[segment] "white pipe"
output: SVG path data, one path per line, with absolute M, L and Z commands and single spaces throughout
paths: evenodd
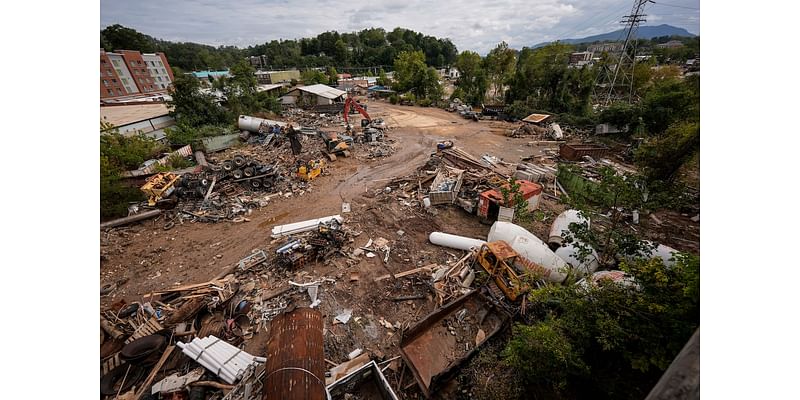
M 565 261 L 555 254 L 545 243 L 525 229 L 517 225 L 507 222 L 497 221 L 492 225 L 488 237 L 489 242 L 500 241 L 504 241 L 510 245 L 519 255 L 529 261 L 539 265 L 550 273 L 545 277 L 549 282 L 559 283 L 563 282 L 567 277 L 566 272 L 569 268 Z
M 225 370 L 230 376 L 234 377 L 234 382 L 241 374 L 237 370 L 233 368 L 228 364 L 223 364 L 227 357 L 223 360 L 224 355 L 220 351 L 219 346 L 213 346 L 206 348 L 208 344 L 204 345 L 199 340 L 196 342 L 192 342 L 193 349 L 196 351 L 203 350 L 203 356 L 209 358 L 213 360 L 215 364 L 220 366 L 222 370 Z
M 213 358 L 205 357 L 201 357 L 191 342 L 186 344 L 179 342 L 177 344 L 182 350 L 184 354 L 185 354 L 197 362 L 210 371 L 218 375 L 222 379 L 232 385 L 235 381 L 235 377 L 231 376 L 228 371 L 223 369 Z
M 216 374 L 221 378 L 232 384 L 236 381 L 236 375 L 223 366 L 218 360 L 204 351 L 201 355 L 200 351 L 203 349 L 193 342 L 186 345 L 194 359 L 203 365 L 212 372 Z
M 218 339 L 213 336 L 197 340 L 204 347 L 214 344 L 212 347 L 222 359 L 216 359 L 222 363 L 228 361 L 227 365 L 232 366 L 231 370 L 237 372 L 246 370 L 249 365 L 253 364 L 253 356 L 223 341 L 215 342 Z
M 213 347 L 220 351 L 220 352 L 225 358 L 219 361 L 223 362 L 230 359 L 229 364 L 235 365 L 236 369 L 243 371 L 248 367 L 256 362 L 255 359 L 256 357 L 224 341 L 216 341 L 218 340 L 215 336 L 211 335 L 208 337 L 196 340 L 205 346 L 213 344 Z
M 206 345 L 199 344 L 197 343 L 193 343 L 196 349 L 203 349 L 204 351 L 203 355 L 208 357 L 214 360 L 214 362 L 231 375 L 237 378 L 241 375 L 242 369 L 229 363 L 225 363 L 228 357 L 216 346 L 206 347 Z
M 481 240 L 455 235 L 439 232 L 432 232 L 429 236 L 430 242 L 437 245 L 456 249 L 468 251 L 474 248 L 479 248 L 487 242 Z

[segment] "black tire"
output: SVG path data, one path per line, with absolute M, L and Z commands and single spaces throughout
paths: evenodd
M 146 372 L 145 369 L 138 366 L 124 363 L 110 371 L 100 379 L 100 392 L 104 395 L 114 395 L 119 392 L 122 393 L 127 392 L 132 386 L 140 381 L 144 377 Z M 118 383 L 122 383 L 122 388 L 117 386 Z M 123 378 L 125 379 L 125 383 L 122 382 Z M 128 371 L 128 367 L 130 367 L 130 371 Z
M 238 155 L 233 158 L 233 162 L 236 167 L 241 167 L 245 165 L 246 163 L 246 159 L 242 156 L 238 156 Z
M 201 198 L 205 196 L 206 192 L 206 190 L 202 187 L 196 187 L 195 190 L 195 194 Z
M 120 353 L 120 358 L 131 363 L 135 363 L 143 361 L 156 352 L 160 351 L 166 344 L 166 338 L 163 336 L 154 334 L 137 339 L 124 346 Z
M 171 221 L 165 224 L 163 229 L 166 230 L 168 230 L 174 227 L 175 226 L 175 222 L 173 221 Z
M 244 175 L 242 170 L 241 169 L 237 169 L 232 172 L 233 179 L 241 179 L 243 176 Z
M 255 175 L 255 169 L 252 167 L 247 167 L 243 169 L 243 173 L 245 177 L 251 177 Z
M 253 188 L 257 189 L 261 187 L 262 185 L 262 183 L 260 179 L 253 179 L 251 180 L 250 181 L 250 186 Z
M 223 162 L 222 166 L 223 170 L 228 171 L 230 171 L 234 169 L 234 164 L 232 161 L 228 160 L 227 160 Z

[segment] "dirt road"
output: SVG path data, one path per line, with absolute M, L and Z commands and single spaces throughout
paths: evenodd
M 495 121 L 472 121 L 439 109 L 390 105 L 384 102 L 370 102 L 369 111 L 373 118 L 384 118 L 390 127 L 387 136 L 395 141 L 396 152 L 389 157 L 361 161 L 351 158 L 338 160 L 330 164 L 328 172 L 314 181 L 302 196 L 284 197 L 246 217 L 251 221 L 242 223 L 224 222 L 213 224 L 187 222 L 168 231 L 162 229 L 163 221 L 157 220 L 101 234 L 101 286 L 125 281 L 113 295 L 102 299 L 103 304 L 123 298 L 127 301 L 136 301 L 149 292 L 174 285 L 204 281 L 217 274 L 220 269 L 237 261 L 257 248 L 264 248 L 268 245 L 271 228 L 276 225 L 340 213 L 342 201 L 352 202 L 356 211 L 362 195 L 370 188 L 380 188 L 382 182 L 392 177 L 405 175 L 422 165 L 435 150 L 436 141 L 453 139 L 456 145 L 478 157 L 488 153 L 516 163 L 521 156 L 534 154 L 539 149 L 527 145 L 528 140 L 508 138 L 502 134 L 514 125 Z M 469 230 L 477 233 L 487 229 L 477 224 Z M 460 211 L 446 211 L 445 216 L 456 219 L 452 214 Z

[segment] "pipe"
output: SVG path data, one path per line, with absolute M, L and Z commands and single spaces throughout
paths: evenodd
M 486 241 L 455 235 L 439 232 L 432 232 L 429 236 L 430 242 L 437 245 L 456 249 L 468 251 L 474 248 L 478 248 L 487 242 Z
M 206 352 L 200 353 L 201 350 L 196 343 L 192 342 L 188 344 L 184 347 L 190 349 L 188 354 L 198 362 L 227 382 L 232 384 L 236 381 L 237 377 L 217 360 L 217 359 Z
M 223 362 L 230 359 L 229 363 L 235 364 L 237 368 L 244 370 L 248 367 L 256 362 L 260 359 L 262 363 L 267 361 L 262 357 L 256 357 L 224 341 L 218 341 L 214 347 L 219 350 L 225 358 Z M 212 335 L 201 339 L 197 339 L 200 344 L 209 345 L 218 339 Z
M 195 352 L 202 350 L 204 355 L 213 360 L 231 375 L 238 379 L 242 376 L 244 371 L 248 365 L 252 364 L 252 360 L 248 360 L 244 357 L 231 359 L 235 353 L 229 349 L 236 348 L 223 341 L 213 342 L 218 339 L 212 336 L 204 339 L 195 339 L 190 345 Z M 225 343 L 225 345 L 217 345 L 220 343 Z M 243 352 L 247 357 L 249 354 Z
M 193 342 L 187 343 L 177 342 L 177 346 L 181 348 L 184 354 L 185 354 L 197 362 L 210 371 L 213 372 L 228 383 L 233 384 L 236 379 L 215 360 L 210 357 L 201 357 L 200 354 L 193 345 Z
M 221 341 L 216 343 L 217 345 L 212 346 L 223 359 L 218 359 L 221 363 L 230 359 L 226 365 L 232 365 L 234 368 L 243 372 L 250 365 L 254 363 L 253 356 L 223 341 Z M 202 339 L 198 339 L 199 344 L 205 347 L 212 344 L 217 338 L 212 335 Z M 225 345 L 218 345 L 221 343 L 225 343 Z
M 517 225 L 508 222 L 496 221 L 491 228 L 488 237 L 488 241 L 492 242 L 497 241 L 505 241 L 522 257 L 534 263 L 539 265 L 551 273 L 546 277 L 548 281 L 556 283 L 562 283 L 567 277 L 566 272 L 569 268 L 566 262 L 554 253 L 545 243 L 525 229 Z
M 224 354 L 217 346 L 206 347 L 200 343 L 192 343 L 192 344 L 196 350 L 204 350 L 203 355 L 215 361 L 222 369 L 226 371 L 232 376 L 236 378 L 240 377 L 243 371 L 244 370 L 230 363 L 224 363 L 229 357 Z
M 160 208 L 155 210 L 151 210 L 139 213 L 134 215 L 105 222 L 100 224 L 100 229 L 102 230 L 119 226 L 155 217 L 161 214 Z

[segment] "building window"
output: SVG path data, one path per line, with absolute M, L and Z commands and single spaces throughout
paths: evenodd
M 160 83 L 162 81 L 162 77 L 160 76 L 157 77 L 157 78 Z
M 164 66 L 163 65 L 162 61 L 158 61 L 158 65 L 160 66 Z
M 108 86 L 108 81 L 107 80 L 103 80 L 103 84 L 106 86 Z
M 121 69 L 116 69 L 117 74 L 121 76 L 122 74 L 123 76 Z
M 117 80 L 116 79 L 112 79 L 113 84 L 114 83 L 117 83 Z
M 133 66 L 137 65 L 136 64 L 135 61 L 130 61 L 130 65 Z
M 161 70 L 163 74 L 167 74 L 166 73 L 165 69 L 163 69 Z
M 128 92 L 132 92 L 131 88 L 129 86 L 125 86 L 126 91 Z
M 128 84 L 128 82 L 127 78 L 121 78 L 122 83 L 126 85 Z
M 101 64 L 106 64 L 106 60 L 105 59 L 101 59 Z
M 107 94 L 109 95 L 113 95 L 113 93 L 112 89 L 107 89 Z
M 117 88 L 117 90 L 118 94 L 122 95 L 123 93 L 121 89 L 119 88 Z
M 120 66 L 119 65 L 118 59 L 117 61 L 116 59 L 112 61 L 113 65 L 116 67 Z

